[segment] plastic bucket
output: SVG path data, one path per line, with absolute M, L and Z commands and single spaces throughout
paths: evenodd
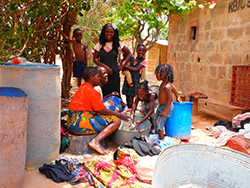
M 173 102 L 174 108 L 171 117 L 168 118 L 165 125 L 165 131 L 167 136 L 178 138 L 185 140 L 190 138 L 191 136 L 192 116 L 192 107 L 193 103 L 191 102 L 183 102 L 179 103 L 177 102 Z
M 152 183 L 152 188 L 182 188 L 186 187 L 203 188 L 249 188 L 250 164 L 249 155 L 231 149 L 202 144 L 181 144 L 177 145 L 171 146 L 162 151 L 159 156 L 154 169 Z
M 21 88 L 24 92 L 28 94 L 28 108 L 27 131 L 27 142 L 26 163 L 26 167 L 37 167 L 41 166 L 45 163 L 48 163 L 58 158 L 60 145 L 60 120 L 61 98 L 60 68 L 59 66 L 53 65 L 48 65 L 37 63 L 23 63 L 16 65 L 10 63 L 6 63 L 0 66 L 0 86 L 13 87 Z
M 28 109 L 28 98 L 26 93 L 20 89 L 16 88 L 6 87 L 0 87 L 0 144 L 0 167 L 1 165 L 0 177 L 1 187 L 16 187 L 14 188 L 22 187 L 23 183 L 23 179 L 25 170 L 26 146 L 27 119 Z

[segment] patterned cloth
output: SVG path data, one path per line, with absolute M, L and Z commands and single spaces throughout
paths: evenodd
M 104 99 L 103 98 L 103 102 L 106 107 L 107 108 L 113 111 L 117 112 L 121 112 L 122 110 L 122 99 L 119 97 L 115 96 L 112 96 L 108 97 Z
M 123 70 L 122 73 L 126 78 L 126 80 L 128 84 L 132 84 L 133 81 L 132 78 L 130 71 L 126 70 Z
M 99 160 L 98 162 L 97 160 L 95 161 L 86 162 L 85 165 L 86 169 L 91 173 L 93 177 L 99 181 L 104 185 L 107 187 L 118 188 L 139 188 L 143 187 L 140 183 L 135 177 L 125 166 L 121 165 L 117 166 L 113 164 L 110 164 L 104 161 Z
M 100 132 L 108 125 L 117 121 L 117 117 L 112 115 L 101 115 L 95 112 L 72 111 L 70 110 L 69 110 L 67 126 L 68 130 L 73 133 L 79 135 L 84 135 L 95 134 Z

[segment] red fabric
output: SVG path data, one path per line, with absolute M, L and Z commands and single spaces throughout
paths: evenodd
M 66 135 L 67 129 L 65 129 L 65 128 L 61 126 L 61 139 L 64 135 L 67 139 L 68 137 L 67 133 Z
M 139 71 L 140 74 L 142 74 L 142 70 L 147 66 L 147 60 L 145 59 L 139 64 L 143 66 Z M 136 65 L 137 62 L 136 59 L 135 57 L 134 65 Z
M 133 175 L 136 174 L 136 170 L 135 168 L 136 162 L 131 159 L 130 155 L 123 155 L 122 157 L 116 160 L 114 160 L 114 162 L 116 165 L 117 166 L 122 165 L 126 167 L 127 167 L 127 168 Z
M 101 101 L 101 96 L 99 92 L 96 91 L 90 83 L 86 82 L 80 86 L 77 91 L 73 97 L 70 102 L 69 109 L 73 111 L 98 111 L 106 108 L 102 100 Z

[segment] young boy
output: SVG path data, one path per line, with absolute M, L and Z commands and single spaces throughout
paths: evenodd
M 75 39 L 70 39 L 61 29 L 61 24 L 57 29 L 63 37 L 64 39 L 73 44 L 73 47 L 75 55 L 75 60 L 73 64 L 73 77 L 76 77 L 77 79 L 78 88 L 81 84 L 82 74 L 83 70 L 88 64 L 87 60 L 87 56 L 86 52 L 87 46 L 81 42 L 82 38 L 82 31 L 78 28 L 73 31 L 73 38 Z
M 177 93 L 175 88 L 172 83 L 173 83 L 174 79 L 173 69 L 171 65 L 167 64 L 162 64 L 164 65 L 159 65 L 155 70 L 155 72 L 157 80 L 162 80 L 159 90 L 158 102 L 159 102 L 158 106 L 157 111 L 154 117 L 154 124 L 156 128 L 156 132 L 160 133 L 159 134 L 159 139 L 164 139 L 164 129 L 166 122 L 167 118 L 168 118 L 172 115 L 173 107 L 174 109 L 173 103 L 173 99 L 172 95 Z

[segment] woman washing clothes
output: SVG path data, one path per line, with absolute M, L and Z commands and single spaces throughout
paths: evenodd
M 120 125 L 122 119 L 128 121 L 128 116 L 124 113 L 119 113 L 106 108 L 101 98 L 100 93 L 95 90 L 94 87 L 99 85 L 101 77 L 99 72 L 96 67 L 86 67 L 83 72 L 83 77 L 85 81 L 79 88 L 73 97 L 70 102 L 69 108 L 69 112 L 67 126 L 68 130 L 73 133 L 78 135 L 82 135 L 97 134 L 97 136 L 89 143 L 89 147 L 95 150 L 101 154 L 106 154 L 108 153 L 100 144 L 101 141 L 111 134 L 117 130 Z

